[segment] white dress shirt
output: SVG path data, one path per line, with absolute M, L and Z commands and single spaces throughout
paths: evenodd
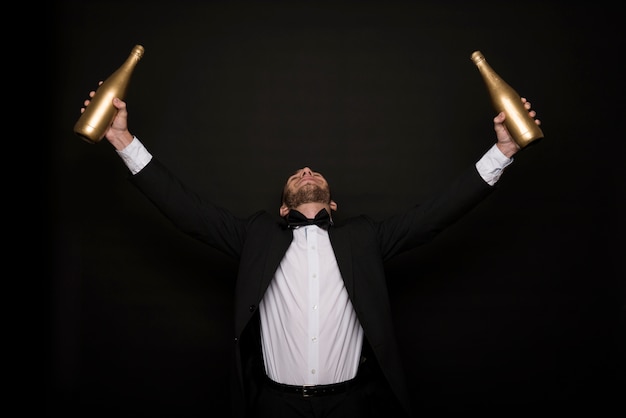
M 354 378 L 358 369 L 363 338 L 363 331 L 346 291 L 329 238 L 328 231 L 315 225 L 298 227 L 293 230 L 293 240 L 278 268 L 259 306 L 261 318 L 261 333 L 264 361 L 267 375 L 274 381 L 294 385 L 312 385 L 342 382 Z

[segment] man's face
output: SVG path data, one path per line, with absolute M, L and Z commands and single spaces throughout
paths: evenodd
M 283 202 L 290 209 L 295 208 L 305 203 L 317 202 L 327 204 L 331 201 L 329 185 L 324 177 L 320 173 L 312 171 L 308 166 L 298 170 L 288 178 L 283 191 Z

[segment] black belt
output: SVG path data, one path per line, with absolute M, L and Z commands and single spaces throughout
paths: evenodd
M 297 385 L 291 385 L 279 383 L 272 380 L 266 376 L 266 384 L 271 388 L 275 390 L 289 394 L 299 395 L 299 396 L 304 397 L 325 396 L 343 393 L 354 387 L 357 383 L 357 378 L 347 381 L 333 384 L 317 385 L 305 385 L 301 386 Z

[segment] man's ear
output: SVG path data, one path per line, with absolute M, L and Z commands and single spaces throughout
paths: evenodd
M 332 211 L 336 211 L 338 207 L 337 203 L 335 201 L 331 200 L 330 203 L 330 207 Z
M 279 209 L 280 218 L 281 217 L 286 217 L 289 212 L 289 208 L 284 204 L 282 204 Z

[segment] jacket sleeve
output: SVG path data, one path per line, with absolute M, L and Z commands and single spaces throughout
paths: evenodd
M 496 188 L 486 183 L 473 165 L 441 191 L 422 203 L 415 205 L 404 212 L 393 216 L 379 223 L 374 223 L 381 254 L 385 261 L 401 253 L 431 241 L 443 230 L 457 221 L 487 197 Z
M 247 223 L 245 219 L 235 217 L 231 212 L 210 202 L 204 201 L 195 193 L 188 188 L 155 157 L 139 172 L 130 178 L 131 183 L 141 191 L 156 207 L 159 211 L 184 233 L 232 257 L 239 258 L 243 247 Z

